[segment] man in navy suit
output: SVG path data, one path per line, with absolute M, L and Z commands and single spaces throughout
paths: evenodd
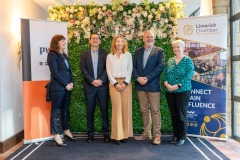
M 80 58 L 80 66 L 84 79 L 83 89 L 85 94 L 86 99 L 87 111 L 87 131 L 88 137 L 87 141 L 90 143 L 93 141 L 94 137 L 94 115 L 96 106 L 96 102 L 98 102 L 100 108 L 102 121 L 102 132 L 104 137 L 104 141 L 107 142 L 110 140 L 109 137 L 109 122 L 108 115 L 109 87 L 109 83 L 106 71 L 106 59 L 108 52 L 103 49 L 99 48 L 99 45 L 101 41 L 99 35 L 95 33 L 93 33 L 90 37 L 89 41 L 91 45 L 91 49 L 81 53 Z
M 140 104 L 140 109 L 142 114 L 144 130 L 141 135 L 142 136 L 135 137 L 135 140 L 143 140 L 151 138 L 151 121 L 150 117 L 152 117 L 153 129 L 154 137 L 153 144 L 157 145 L 161 143 L 161 131 L 160 133 L 161 125 L 160 102 L 160 76 L 164 69 L 165 56 L 164 55 L 164 49 L 154 46 L 154 33 L 149 30 L 145 31 L 143 36 L 144 46 L 136 50 L 133 61 L 133 75 L 135 79 L 136 83 L 135 84 L 135 88 L 138 92 L 138 96 Z

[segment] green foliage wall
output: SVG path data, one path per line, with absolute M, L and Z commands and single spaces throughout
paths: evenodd
M 79 44 L 69 43 L 69 57 L 74 76 L 75 80 L 75 84 L 72 97 L 70 110 L 71 112 L 71 128 L 73 132 L 86 132 L 86 110 L 85 97 L 83 91 L 83 77 L 80 70 L 80 53 L 90 48 L 87 38 Z M 141 133 L 143 127 L 142 122 L 142 118 L 141 113 L 139 107 L 139 103 L 136 91 L 133 84 L 133 104 L 132 108 L 133 116 L 133 123 L 134 133 Z M 164 87 L 162 83 L 161 96 L 161 109 L 162 123 L 162 127 L 161 131 L 164 133 L 171 133 L 171 122 L 166 100 L 165 96 Z M 170 43 L 163 44 L 164 40 L 156 39 L 154 44 L 163 48 L 166 56 L 166 60 L 172 56 L 172 49 Z M 95 115 L 95 128 L 97 132 L 101 132 L 101 115 L 99 107 L 97 105 Z M 136 45 L 133 45 L 134 41 L 128 41 L 130 51 L 134 57 L 134 52 L 136 48 L 141 47 L 143 43 L 142 42 Z M 110 47 L 111 40 L 107 41 L 102 41 L 101 47 L 109 51 Z M 111 125 L 111 105 L 109 105 L 109 119 Z M 134 81 L 133 82 L 134 85 Z
M 117 32 L 124 35 L 128 41 L 129 50 L 133 55 L 136 49 L 143 46 L 143 42 L 141 36 L 144 30 L 149 29 L 153 30 L 156 34 L 155 45 L 164 49 L 165 57 L 166 62 L 172 55 L 171 40 L 176 39 L 176 18 L 183 17 L 183 13 L 179 14 L 182 10 L 184 8 L 173 0 L 168 3 L 148 4 L 145 0 L 145 3 L 139 5 L 133 4 L 117 4 L 101 6 L 95 5 L 88 5 L 82 6 L 78 5 L 70 6 L 61 6 L 57 5 L 54 7 L 49 9 L 49 19 L 57 21 L 66 21 L 69 23 L 68 28 L 68 54 L 75 81 L 74 88 L 72 96 L 70 109 L 71 117 L 70 123 L 72 132 L 86 132 L 87 125 L 86 124 L 86 110 L 85 97 L 83 91 L 83 77 L 80 70 L 80 54 L 84 51 L 90 49 L 89 38 L 90 32 L 97 32 L 102 36 L 102 40 L 100 47 L 109 51 L 110 49 L 112 37 L 117 34 L 112 28 L 107 30 L 102 30 L 102 25 L 108 25 L 107 28 L 112 25 L 119 25 L 126 28 L 126 31 Z M 172 132 L 171 122 L 168 107 L 167 105 L 163 83 L 162 82 L 160 106 L 162 123 L 162 127 L 161 129 L 162 133 L 168 133 Z M 141 133 L 143 129 L 141 111 L 140 113 L 139 103 L 136 91 L 134 88 L 134 82 L 132 79 L 133 87 L 133 104 L 132 109 L 133 117 L 133 125 L 134 133 Z M 118 17 L 123 14 L 127 13 L 131 20 L 130 11 L 135 12 L 135 8 L 142 8 L 139 13 L 142 13 L 140 17 L 135 17 L 134 24 L 134 33 L 130 32 L 132 28 L 127 25 L 126 19 Z M 95 115 L 95 131 L 101 133 L 101 115 L 99 107 L 97 105 Z M 110 13 L 115 13 L 107 15 L 103 14 L 102 19 L 99 19 L 99 10 L 105 10 Z M 111 102 L 109 108 L 109 122 L 111 125 Z M 151 15 L 150 21 L 144 14 Z M 86 17 L 89 17 L 90 21 L 86 22 Z M 91 23 L 96 20 L 99 23 Z M 119 11 L 119 6 L 122 10 Z M 137 23 L 141 21 L 144 23 Z M 111 24 L 109 21 L 110 18 Z

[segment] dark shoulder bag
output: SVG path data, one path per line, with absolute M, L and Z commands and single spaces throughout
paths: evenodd
M 45 87 L 46 89 L 46 101 L 49 102 L 51 101 L 50 91 L 50 87 L 51 79 L 50 80 L 46 85 Z

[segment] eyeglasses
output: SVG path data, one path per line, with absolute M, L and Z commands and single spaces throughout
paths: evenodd
M 99 38 L 91 38 L 91 40 L 99 40 Z

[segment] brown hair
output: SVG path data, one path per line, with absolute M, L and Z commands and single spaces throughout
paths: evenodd
M 115 54 L 116 50 L 116 46 L 114 45 L 116 45 L 116 41 L 119 37 L 123 39 L 124 45 L 122 51 L 123 53 L 128 52 L 128 44 L 124 37 L 120 35 L 119 35 L 115 37 L 112 41 L 110 52 L 110 53 Z
M 49 50 L 48 48 L 48 52 L 54 52 L 59 54 L 60 53 L 59 46 L 58 42 L 62 40 L 66 40 L 66 38 L 62 35 L 56 34 L 58 35 L 54 35 L 51 40 Z

